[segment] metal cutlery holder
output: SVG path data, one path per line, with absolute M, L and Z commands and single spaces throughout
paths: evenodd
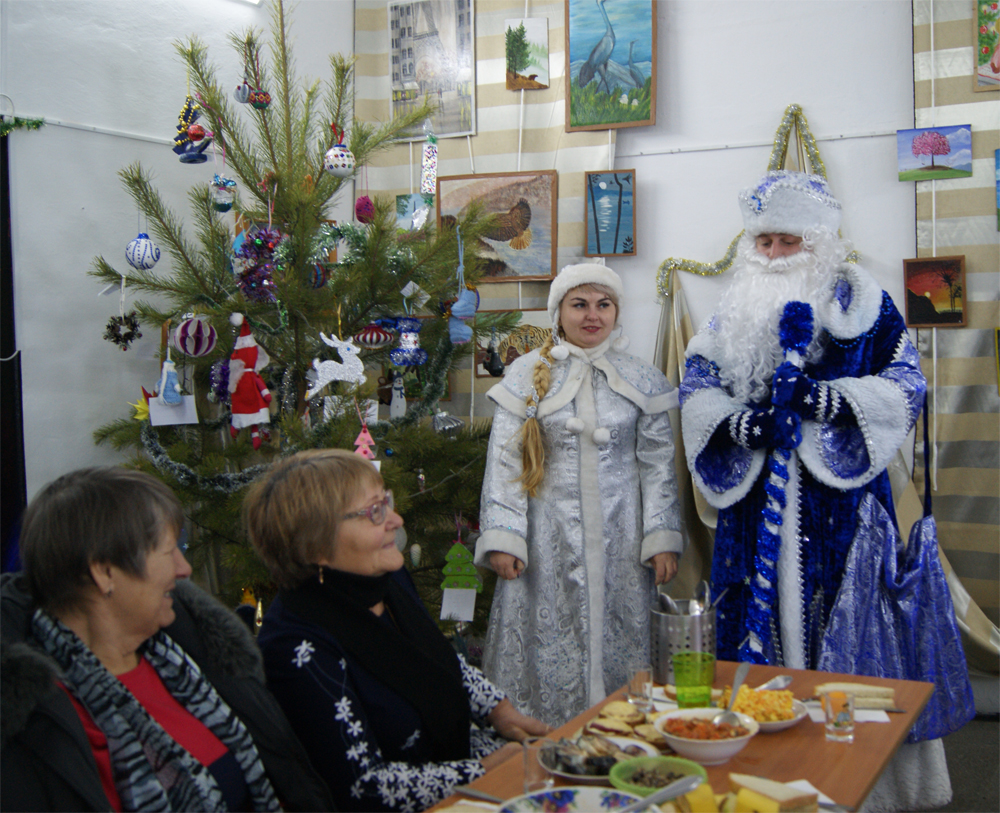
M 698 615 L 689 615 L 690 600 L 677 600 L 676 603 L 683 614 L 679 615 L 664 612 L 657 608 L 651 608 L 651 637 L 650 648 L 654 682 L 658 684 L 674 684 L 672 657 L 676 652 L 687 650 L 708 652 L 714 655 L 716 651 L 716 609 L 712 608 Z

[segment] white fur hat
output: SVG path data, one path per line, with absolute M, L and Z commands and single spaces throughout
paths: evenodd
M 820 176 L 798 172 L 782 170 L 768 172 L 756 186 L 743 190 L 738 196 L 746 233 L 752 237 L 764 233 L 783 233 L 801 236 L 807 229 L 824 226 L 836 235 L 841 219 L 841 205 L 833 196 L 826 180 Z
M 587 284 L 599 284 L 612 288 L 620 304 L 623 297 L 623 284 L 618 274 L 603 264 L 591 263 L 581 263 L 565 266 L 551 283 L 547 306 L 556 345 L 551 352 L 554 359 L 561 360 L 567 358 L 568 352 L 565 347 L 559 344 L 559 311 L 562 300 L 569 291 L 579 286 Z M 621 334 L 613 344 L 614 349 L 623 352 L 628 346 L 628 338 Z M 620 315 L 620 305 L 616 310 L 616 326 Z
M 618 274 L 603 264 L 589 263 L 582 263 L 565 266 L 551 283 L 548 299 L 547 308 L 554 329 L 558 326 L 559 310 L 562 300 L 569 291 L 581 285 L 590 284 L 599 284 L 604 285 L 612 289 L 620 302 L 623 298 L 623 284 Z

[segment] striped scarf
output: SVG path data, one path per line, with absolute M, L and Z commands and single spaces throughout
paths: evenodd
M 222 795 L 211 772 L 175 742 L 120 682 L 99 661 L 92 651 L 67 627 L 40 608 L 32 618 L 34 636 L 63 670 L 63 682 L 86 708 L 107 739 L 116 787 L 125 811 L 226 811 Z M 243 771 L 254 810 L 279 810 L 278 803 L 252 740 L 242 722 L 222 700 L 196 664 L 161 630 L 146 642 L 144 654 L 174 698 L 215 735 L 231 752 Z

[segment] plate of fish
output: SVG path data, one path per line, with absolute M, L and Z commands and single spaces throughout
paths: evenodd
M 593 785 L 608 784 L 611 767 L 618 762 L 644 755 L 656 756 L 660 753 L 651 744 L 635 739 L 584 734 L 574 740 L 563 738 L 544 748 L 539 758 L 546 769 L 554 775 L 580 785 Z

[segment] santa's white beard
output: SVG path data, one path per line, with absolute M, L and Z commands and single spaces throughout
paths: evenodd
M 785 359 L 779 336 L 779 321 L 786 303 L 796 300 L 811 305 L 815 314 L 817 302 L 827 289 L 835 265 L 827 259 L 835 237 L 829 236 L 822 247 L 805 248 L 793 255 L 770 260 L 756 250 L 754 238 L 745 235 L 741 240 L 732 283 L 723 296 L 716 319 L 717 333 L 717 356 L 721 382 L 739 401 L 759 403 L 767 398 L 775 368 Z M 822 350 L 818 339 L 819 331 L 814 319 L 813 336 L 806 354 L 806 361 L 814 360 Z

